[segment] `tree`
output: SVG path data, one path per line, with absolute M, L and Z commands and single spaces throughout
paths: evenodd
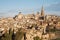
M 37 36 L 32 39 L 36 40 L 42 40 Z

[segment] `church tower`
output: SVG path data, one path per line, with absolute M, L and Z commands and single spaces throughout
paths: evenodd
M 45 20 L 44 14 L 44 10 L 42 5 L 42 7 L 40 16 L 40 20 Z
M 43 5 L 41 11 L 41 16 L 44 16 L 44 12 Z

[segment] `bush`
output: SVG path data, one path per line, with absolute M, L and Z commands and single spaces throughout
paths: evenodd
M 24 33 L 19 30 L 16 34 L 15 36 L 15 40 L 21 40 L 24 35 Z
M 37 36 L 32 39 L 36 40 L 42 40 Z

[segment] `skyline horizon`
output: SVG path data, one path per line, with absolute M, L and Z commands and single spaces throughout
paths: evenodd
M 39 11 L 40 13 L 41 9 L 41 8 L 43 4 L 45 14 L 52 14 L 60 16 L 60 0 L 50 0 L 52 1 L 48 0 L 0 0 L 0 17 L 7 17 L 12 16 L 12 17 L 16 15 L 20 12 L 22 12 L 22 14 L 30 14 L 34 12 L 35 13 Z

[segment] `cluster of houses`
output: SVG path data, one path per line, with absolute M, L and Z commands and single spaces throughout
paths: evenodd
M 23 29 L 20 31 L 23 31 L 25 33 L 22 39 L 23 40 L 34 40 L 34 37 L 38 36 L 39 38 L 43 40 L 47 40 L 56 39 L 59 35 L 58 34 L 54 32 L 50 32 L 52 29 L 52 31 L 56 30 L 54 31 L 58 30 L 59 32 L 60 28 L 60 17 L 59 16 L 51 15 L 45 15 L 44 13 L 44 9 L 42 8 L 41 12 L 37 12 L 36 14 L 27 14 L 25 15 L 20 12 L 19 13 L 19 14 L 14 17 L 0 18 L 0 36 L 1 36 L 5 33 L 9 33 L 10 28 L 13 32 L 14 29 L 14 34 L 16 34 L 18 30 L 19 29 Z

